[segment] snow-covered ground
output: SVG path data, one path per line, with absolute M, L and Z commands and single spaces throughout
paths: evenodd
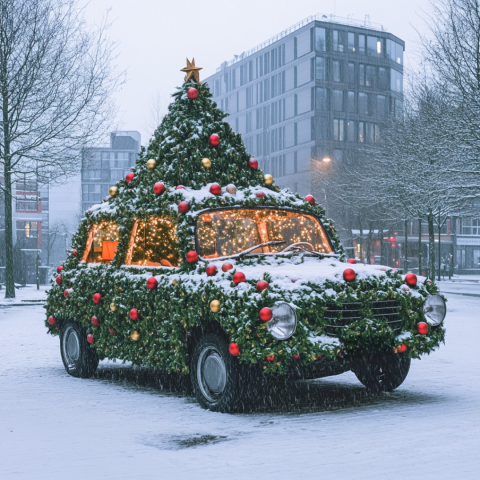
M 60 356 L 58 339 L 45 334 L 43 310 L 40 306 L 0 307 L 0 470 L 2 479 L 143 479 L 328 479 L 480 479 L 480 350 L 478 345 L 480 297 L 449 295 L 446 346 L 419 361 L 415 360 L 404 384 L 392 394 L 369 395 L 351 372 L 328 379 L 293 384 L 270 392 L 271 400 L 254 413 L 231 415 L 206 412 L 187 393 L 144 386 L 156 378 L 135 376 L 129 367 L 101 362 L 97 378 L 85 380 L 69 377 L 64 370 Z M 118 372 L 123 380 L 110 380 L 112 372 Z

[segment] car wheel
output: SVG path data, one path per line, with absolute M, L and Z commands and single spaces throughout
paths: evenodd
M 382 391 L 389 392 L 399 387 L 407 377 L 410 367 L 411 359 L 401 354 L 379 354 L 362 357 L 355 362 L 353 370 L 356 376 L 361 383 L 370 390 L 378 392 Z
M 229 343 L 224 337 L 216 333 L 211 333 L 199 338 L 192 352 L 190 374 L 194 393 L 198 401 L 203 408 L 224 413 L 237 411 L 243 407 L 242 394 L 242 386 L 246 377 L 242 374 L 243 369 L 236 358 L 229 353 Z
M 72 321 L 68 321 L 64 325 L 61 331 L 60 338 L 60 347 L 63 364 L 67 372 L 74 377 L 85 378 L 91 377 L 95 372 L 99 363 L 99 358 L 96 352 L 90 346 L 87 340 L 87 334 L 84 328 L 76 322 Z

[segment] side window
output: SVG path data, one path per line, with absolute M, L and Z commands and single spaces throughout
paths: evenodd
M 110 264 L 114 257 L 118 246 L 118 225 L 112 222 L 103 222 L 100 224 L 91 226 L 91 228 L 87 243 L 83 260 L 84 260 L 88 263 L 105 263 Z
M 134 225 L 131 238 L 130 247 L 127 254 L 126 264 L 133 265 L 156 266 L 177 267 L 179 264 L 179 256 L 178 243 L 176 235 L 176 227 L 174 223 L 167 219 L 152 217 L 147 220 L 137 220 Z

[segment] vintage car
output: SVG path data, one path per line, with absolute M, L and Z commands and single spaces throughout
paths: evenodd
M 399 387 L 408 374 L 411 359 L 433 351 L 444 339 L 445 301 L 428 279 L 411 274 L 401 275 L 389 267 L 356 264 L 354 260 L 346 260 L 333 224 L 311 195 L 304 198 L 278 186 L 258 168 L 258 162 L 248 155 L 240 139 L 223 120 L 224 115 L 211 100 L 207 85 L 189 81 L 180 88 L 167 116 L 127 177 L 110 190 L 110 196 L 85 214 L 65 263 L 59 267 L 48 294 L 46 326 L 51 334 L 59 335 L 61 356 L 67 373 L 84 379 L 93 376 L 101 359 L 117 359 L 180 375 L 189 375 L 196 398 L 202 407 L 221 412 L 239 411 L 248 401 L 246 394 L 260 376 L 287 376 L 291 378 L 313 379 L 352 371 L 367 388 L 387 392 Z M 191 100 L 190 89 L 197 89 L 196 103 Z

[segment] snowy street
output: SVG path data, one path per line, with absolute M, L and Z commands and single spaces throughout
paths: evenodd
M 398 479 L 402 478 L 471 479 L 480 477 L 480 353 L 477 341 L 480 336 L 480 297 L 449 294 L 446 345 L 420 361 L 414 359 L 408 378 L 398 390 L 390 394 L 368 394 L 352 372 L 327 379 L 289 384 L 288 388 L 276 389 L 270 402 L 253 413 L 230 415 L 205 411 L 180 387 L 173 391 L 159 388 L 158 379 L 134 375 L 129 367 L 102 361 L 94 379 L 84 380 L 67 376 L 61 360 L 58 339 L 45 334 L 43 307 L 37 306 L 0 306 L 0 434 L 2 479 L 173 479 L 242 479 L 246 478 L 305 479 Z M 480 293 L 477 283 L 471 290 Z

